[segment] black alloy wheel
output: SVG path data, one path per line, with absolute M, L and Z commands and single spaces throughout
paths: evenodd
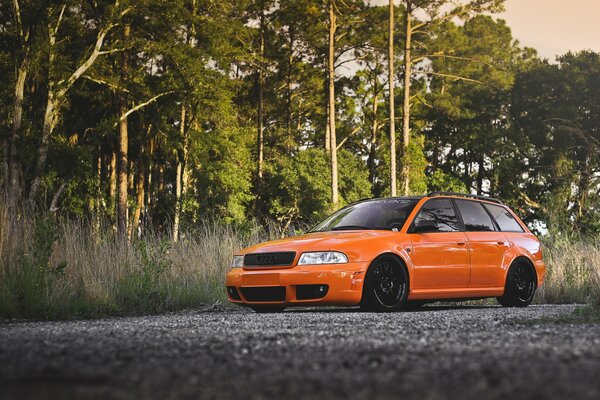
M 372 263 L 367 272 L 363 290 L 363 295 L 361 303 L 361 308 L 365 310 L 381 312 L 398 310 L 405 304 L 408 292 L 408 276 L 406 270 L 400 262 L 394 257 L 390 255 L 385 255 L 377 259 Z
M 497 298 L 498 302 L 505 307 L 525 307 L 531 303 L 534 297 L 537 286 L 535 271 L 530 264 L 522 260 L 517 260 L 510 268 L 507 278 L 504 295 Z

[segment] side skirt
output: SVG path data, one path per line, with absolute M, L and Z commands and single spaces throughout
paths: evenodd
M 408 297 L 408 300 L 445 300 L 468 299 L 474 299 L 491 297 L 502 296 L 504 292 L 504 287 L 493 287 L 489 288 L 467 288 L 445 289 L 441 289 L 429 290 L 427 289 L 411 290 Z

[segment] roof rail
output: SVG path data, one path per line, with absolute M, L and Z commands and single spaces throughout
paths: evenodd
M 502 201 L 496 198 L 489 197 L 470 194 L 461 193 L 453 192 L 436 191 L 428 193 L 427 197 L 444 196 L 458 196 L 462 197 L 471 198 L 493 202 L 500 204 L 504 204 Z

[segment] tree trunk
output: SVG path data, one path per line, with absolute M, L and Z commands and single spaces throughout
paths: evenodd
M 24 93 L 25 84 L 28 73 L 28 69 L 27 60 L 22 60 L 17 72 L 17 79 L 15 85 L 15 93 L 13 117 L 13 121 L 9 143 L 8 160 L 8 173 L 6 177 L 8 178 L 8 196 L 9 206 L 14 206 L 18 200 L 20 193 L 19 175 L 20 167 L 17 158 L 17 154 L 18 140 L 22 125 L 22 120 Z
M 118 146 L 118 191 L 116 212 L 117 216 L 117 230 L 119 237 L 126 238 L 128 230 L 128 209 L 127 205 L 128 197 L 128 119 L 126 115 L 127 109 L 127 103 L 125 99 L 121 97 L 119 109 L 119 129 L 117 142 Z M 126 52 L 122 54 L 121 75 L 121 81 L 127 80 L 129 65 L 129 58 Z M 130 35 L 130 24 L 126 24 L 124 28 L 124 42 L 127 42 Z
M 111 154 L 110 167 L 109 178 L 110 182 L 109 189 L 109 196 L 111 212 L 115 209 L 116 204 L 117 184 L 117 154 L 114 148 Z
M 41 186 L 41 182 L 46 162 L 49 145 L 49 140 L 56 123 L 57 113 L 57 106 L 54 93 L 53 84 L 49 82 L 48 89 L 48 95 L 46 108 L 44 116 L 44 120 L 41 140 L 39 145 L 36 164 L 28 198 L 28 202 L 30 207 L 34 206 Z
M 94 203 L 93 214 L 93 220 L 94 232 L 98 233 L 100 229 L 100 221 L 102 209 L 103 198 L 101 190 L 102 176 L 102 150 L 99 144 L 97 148 L 96 161 L 96 175 Z
M 378 89 L 375 83 L 373 90 L 374 91 L 373 96 L 372 112 L 373 116 L 371 127 L 371 132 L 369 154 L 367 160 L 367 165 L 369 173 L 369 180 L 374 188 L 376 174 L 376 162 L 375 164 L 377 147 L 378 135 L 378 129 L 379 129 L 377 117 L 378 105 Z
M 395 119 L 395 110 L 394 87 L 395 86 L 394 73 L 394 4 L 393 0 L 389 0 L 389 30 L 388 49 L 389 97 L 389 129 L 390 151 L 390 196 L 397 196 L 397 175 L 396 146 Z
M 154 174 L 156 167 L 154 163 L 154 151 L 155 141 L 153 135 L 149 135 L 148 144 L 147 169 L 148 172 L 146 186 L 148 194 L 146 197 L 146 214 L 145 218 L 147 226 L 154 227 L 153 220 L 153 215 L 154 209 L 157 193 L 156 182 L 155 184 Z
M 287 90 L 286 97 L 287 108 L 286 113 L 286 124 L 287 132 L 286 149 L 289 153 L 292 149 L 293 144 L 292 137 L 292 130 L 293 108 L 292 104 L 293 84 L 292 78 L 293 68 L 294 42 L 294 29 L 291 25 L 289 28 L 289 47 L 286 83 Z
M 136 194 L 136 203 L 131 224 L 131 228 L 129 234 L 129 239 L 132 240 L 137 236 L 137 234 L 141 213 L 144 206 L 144 197 L 145 193 L 144 188 L 144 176 L 145 166 L 143 160 L 144 156 L 142 151 L 138 165 L 137 171 Z
M 176 170 L 175 192 L 176 198 L 175 210 L 173 222 L 172 233 L 172 241 L 177 242 L 179 238 L 179 233 L 181 206 L 182 186 L 183 162 L 183 158 L 179 151 L 177 155 L 178 159 Z M 182 140 L 185 136 L 186 110 L 183 104 L 181 108 L 180 127 L 180 132 Z
M 477 184 L 477 195 L 482 195 L 483 187 L 483 182 L 485 170 L 484 161 L 484 156 L 483 154 L 479 156 L 478 163 L 477 181 L 476 186 Z
M 330 117 L 329 100 L 327 103 L 326 110 L 326 114 L 325 143 L 325 148 L 327 152 L 330 152 L 331 146 L 330 124 Z
M 259 181 L 262 180 L 263 175 L 264 161 L 264 85 L 264 73 L 263 60 L 265 53 L 264 35 L 265 25 L 264 1 L 261 1 L 259 37 L 259 54 L 260 54 L 257 84 L 258 88 L 257 126 L 257 149 L 258 155 L 257 174 Z
M 329 105 L 329 123 L 330 145 L 331 179 L 332 203 L 333 209 L 337 209 L 339 201 L 338 196 L 338 176 L 337 153 L 336 126 L 335 99 L 335 67 L 334 63 L 335 51 L 336 17 L 335 12 L 335 0 L 329 0 L 329 43 L 328 66 Z
M 412 70 L 411 49 L 412 29 L 411 22 L 412 4 L 410 0 L 407 0 L 405 14 L 405 40 L 404 63 L 404 82 L 403 105 L 403 170 L 402 174 L 404 195 L 409 195 L 409 180 L 408 149 L 410 138 L 410 112 L 411 80 Z

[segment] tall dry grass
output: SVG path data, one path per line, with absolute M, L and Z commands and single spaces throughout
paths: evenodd
M 248 245 L 280 236 L 273 226 L 265 228 L 252 223 L 242 230 L 213 223 L 207 223 L 196 228 L 193 233 L 186 233 L 178 243 L 174 243 L 167 237 L 153 233 L 130 243 L 117 238 L 110 225 L 96 231 L 85 221 L 60 221 L 53 215 L 12 218 L 0 205 L 0 317 L 39 318 L 63 318 L 160 312 L 190 307 L 204 303 L 217 303 L 226 301 L 223 283 L 235 251 Z
M 546 244 L 544 250 L 544 259 L 549 270 L 544 285 L 538 290 L 537 301 L 543 303 L 593 303 L 600 306 L 600 241 L 592 239 L 586 240 L 572 240 Z

